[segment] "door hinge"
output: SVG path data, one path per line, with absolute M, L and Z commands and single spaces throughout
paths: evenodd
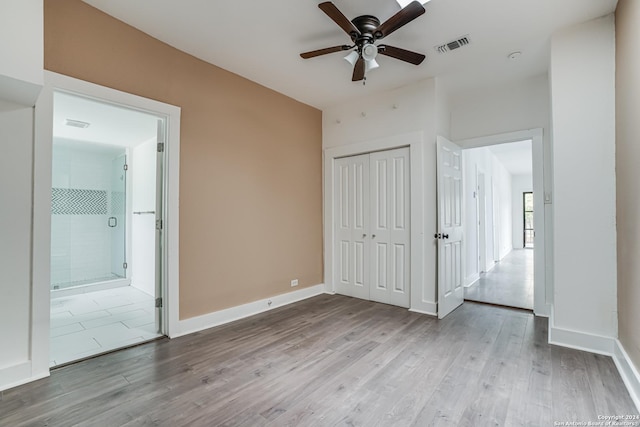
M 126 164 L 123 165 L 123 170 L 127 171 L 128 169 L 128 165 Z
M 163 228 L 163 222 L 160 218 L 159 220 L 156 220 L 156 229 L 158 230 L 162 230 Z
M 158 308 L 162 308 L 163 306 L 163 301 L 162 297 L 159 297 L 155 299 L 155 307 Z
M 128 267 L 128 263 L 124 262 L 123 265 L 123 269 L 127 269 Z
M 164 145 L 166 145 L 162 142 L 159 142 L 157 145 L 157 152 L 164 152 Z

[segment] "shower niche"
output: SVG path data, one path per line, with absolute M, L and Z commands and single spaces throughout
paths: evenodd
M 88 286 L 95 290 L 97 286 L 105 288 L 129 285 L 127 270 L 127 148 L 54 137 L 53 146 L 51 217 L 51 291 L 72 290 L 81 291 Z

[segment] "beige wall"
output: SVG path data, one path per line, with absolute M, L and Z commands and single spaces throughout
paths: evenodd
M 617 204 L 618 302 L 619 338 L 637 368 L 640 368 L 640 301 L 640 195 L 637 190 L 640 179 L 640 121 L 638 115 L 640 111 L 640 53 L 637 48 L 640 41 L 640 3 L 636 0 L 619 0 L 616 13 L 616 158 Z
M 77 0 L 45 1 L 45 69 L 182 107 L 180 191 L 180 318 L 184 319 L 291 291 L 290 279 L 299 278 L 301 288 L 322 283 L 322 208 L 321 179 L 322 119 L 320 111 L 179 51 Z

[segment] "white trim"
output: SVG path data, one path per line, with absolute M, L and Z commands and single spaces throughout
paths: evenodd
M 551 344 L 593 353 L 612 356 L 614 351 L 614 342 L 615 338 L 586 333 L 584 332 L 565 329 L 555 327 L 554 313 L 552 308 L 549 319 L 548 343 Z
M 613 359 L 627 389 L 638 411 L 640 412 L 640 374 L 629 357 L 622 344 L 617 338 L 614 345 Z
M 423 309 L 409 308 L 409 311 L 412 312 L 433 316 L 437 316 L 437 303 L 430 303 L 426 302 L 422 305 L 425 307 L 431 306 L 426 310 Z
M 590 334 L 582 332 L 558 328 L 549 327 L 549 344 L 551 344 L 588 352 L 611 356 L 614 349 L 614 338 Z
M 50 280 L 50 244 L 51 222 L 50 216 L 52 139 L 53 125 L 53 90 L 61 90 L 151 113 L 167 119 L 168 137 L 165 153 L 167 161 L 164 187 L 166 199 L 164 245 L 166 249 L 164 268 L 166 307 L 165 311 L 168 322 L 164 331 L 170 336 L 178 321 L 179 257 L 179 219 L 178 214 L 179 188 L 180 119 L 181 111 L 179 107 L 80 80 L 45 70 L 44 77 L 45 85 L 36 105 L 34 163 L 34 187 L 33 266 L 32 321 L 31 355 L 33 366 L 32 378 L 48 375 L 49 370 Z
M 211 328 L 271 310 L 325 293 L 325 288 L 324 284 L 317 285 L 245 304 L 214 312 L 180 321 L 172 338 L 178 337 Z
M 334 250 L 333 246 L 334 238 L 334 220 L 333 216 L 334 208 L 334 160 L 338 158 L 409 146 L 410 151 L 411 201 L 411 265 L 410 306 L 413 311 L 424 313 L 432 313 L 437 303 L 426 298 L 425 285 L 424 256 L 426 240 L 425 235 L 424 213 L 425 197 L 424 136 L 423 132 L 413 132 L 411 133 L 324 149 L 323 163 L 324 233 L 324 258 L 325 262 L 324 275 L 327 294 L 335 291 L 333 282 L 334 274 Z
M 48 370 L 44 372 L 34 375 L 32 371 L 32 364 L 30 360 L 19 364 L 6 367 L 0 370 L 0 391 L 7 390 L 39 379 L 47 377 L 50 375 Z
M 470 287 L 476 283 L 480 278 L 480 274 L 478 273 L 474 273 L 471 275 L 467 276 L 466 281 L 467 284 L 463 285 L 467 288 Z
M 534 227 L 536 231 L 534 239 L 534 312 L 536 316 L 548 317 L 550 310 L 549 303 L 552 291 L 547 287 L 546 278 L 546 250 L 545 245 L 552 242 L 545 242 L 545 220 L 546 206 L 544 200 L 545 189 L 544 184 L 544 159 L 543 128 L 534 128 L 525 130 L 454 141 L 464 149 L 475 148 L 499 144 L 528 140 L 532 141 L 533 178 L 534 200 L 534 211 L 540 213 L 534 216 L 535 223 Z

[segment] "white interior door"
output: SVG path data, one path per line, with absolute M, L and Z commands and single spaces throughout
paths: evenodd
M 409 148 L 403 148 L 387 151 L 383 151 L 370 154 L 370 178 L 371 200 L 370 228 L 371 240 L 371 274 L 370 299 L 376 301 L 408 308 L 410 304 L 410 190 Z
M 368 259 L 370 239 L 368 235 L 369 219 L 369 155 L 363 155 L 336 159 L 335 164 L 334 194 L 335 200 L 334 207 L 335 234 L 334 251 L 336 261 L 334 275 L 335 291 L 341 294 L 369 300 L 369 263 Z
M 462 211 L 462 153 L 461 148 L 441 136 L 437 136 L 437 178 L 438 230 L 436 234 L 438 245 L 438 317 L 443 318 L 464 302 L 464 292 L 462 280 L 462 246 L 463 234 Z

